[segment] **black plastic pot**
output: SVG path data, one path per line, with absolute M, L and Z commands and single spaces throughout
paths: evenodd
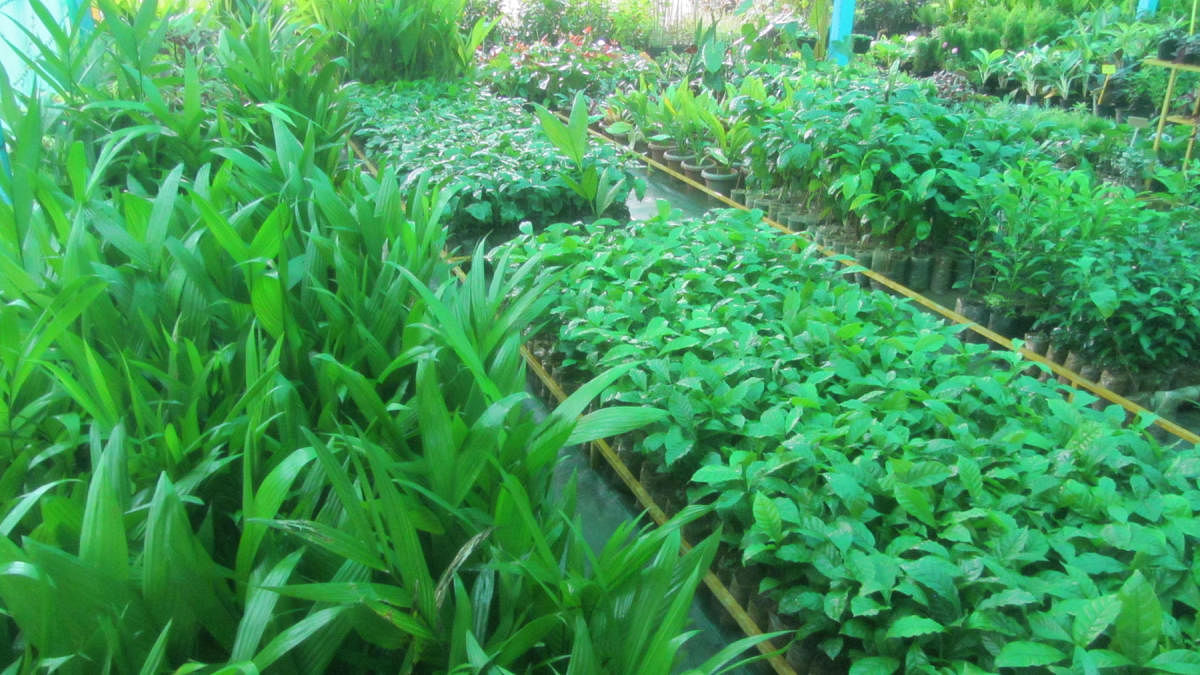
M 1180 40 L 1175 36 L 1167 36 L 1160 41 L 1157 48 L 1157 57 L 1161 60 L 1173 60 L 1178 49 Z
M 951 290 L 954 278 L 955 258 L 946 254 L 935 257 L 931 273 L 929 290 L 933 293 L 938 294 L 946 294 Z
M 663 158 L 666 164 L 671 168 L 677 171 L 681 171 L 683 162 L 697 159 L 695 153 L 687 152 L 674 148 L 663 152 Z
M 956 302 L 956 312 L 960 314 L 970 321 L 985 326 L 988 324 L 989 316 L 989 310 L 985 304 L 976 300 L 970 300 L 960 296 Z M 973 331 L 966 331 L 962 333 L 964 341 L 975 343 L 982 343 L 986 338 Z
M 1101 374 L 1099 384 L 1111 391 L 1119 395 L 1126 395 L 1131 393 L 1133 380 L 1131 376 L 1126 372 L 1116 369 L 1104 369 Z
M 672 143 L 653 141 L 648 142 L 648 150 L 652 159 L 661 163 L 665 162 L 664 157 L 666 151 L 676 148 L 674 144 Z
M 974 268 L 974 261 L 969 258 L 956 258 L 954 264 L 954 273 L 952 285 L 952 289 L 962 292 L 966 292 L 970 290 L 970 285 L 973 278 Z
M 871 248 L 862 247 L 849 250 L 846 253 L 853 256 L 857 265 L 867 269 L 871 268 L 873 257 L 873 252 Z M 870 280 L 865 274 L 859 273 L 857 276 L 857 280 L 860 285 L 867 287 Z
M 876 248 L 872 253 L 870 269 L 874 272 L 890 279 L 895 280 L 903 277 L 904 265 L 906 261 L 900 253 L 887 248 Z M 886 286 L 880 282 L 872 280 L 872 287 L 878 290 L 885 290 Z
M 733 190 L 737 183 L 738 179 L 738 173 L 722 168 L 717 168 L 706 168 L 701 171 L 701 176 L 706 185 L 709 189 L 726 197 L 731 197 Z
M 1006 337 L 1011 338 L 1018 336 L 1021 332 L 1021 325 L 1023 321 L 1020 317 L 1008 316 L 998 311 L 993 311 L 989 317 L 988 328 L 994 332 Z
M 711 160 L 699 160 L 692 159 L 681 161 L 680 166 L 683 173 L 696 182 L 703 182 L 702 172 L 715 166 Z
M 1049 347 L 1049 335 L 1043 332 L 1038 331 L 1036 332 L 1027 332 L 1024 337 L 1025 347 L 1031 351 L 1039 355 L 1045 356 Z
M 917 292 L 924 293 L 930 289 L 932 280 L 934 265 L 934 261 L 932 257 L 928 256 L 912 256 L 910 260 L 908 274 L 907 283 L 908 287 Z

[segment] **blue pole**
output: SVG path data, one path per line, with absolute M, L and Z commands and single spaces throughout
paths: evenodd
M 69 13 L 70 20 L 74 20 L 77 16 L 79 19 L 79 26 L 83 35 L 87 35 L 93 29 L 94 25 L 90 9 L 90 1 L 82 3 L 84 8 L 81 12 L 81 0 L 67 0 L 66 3 Z
M 852 36 L 855 8 L 855 0 L 833 0 L 832 18 L 830 28 L 828 53 L 830 57 L 840 65 L 847 65 L 852 53 L 853 40 Z
M 1139 20 L 1155 14 L 1158 7 L 1158 0 L 1138 0 L 1136 16 Z

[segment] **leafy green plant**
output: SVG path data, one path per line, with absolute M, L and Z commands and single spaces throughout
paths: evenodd
M 536 0 L 521 4 L 515 21 L 514 34 L 517 39 L 529 43 L 544 39 L 555 40 L 566 38 L 571 35 L 591 34 L 604 42 L 621 44 L 641 49 L 647 46 L 656 28 L 651 12 L 651 4 L 646 0 L 620 0 L 616 2 L 607 2 L 599 0 Z
M 594 100 L 603 99 L 620 89 L 636 84 L 641 77 L 651 75 L 655 69 L 653 62 L 638 53 L 632 52 L 595 38 L 589 32 L 569 35 L 554 41 L 544 39 L 527 43 L 517 42 L 495 50 L 488 56 L 482 71 L 482 80 L 498 94 L 522 98 L 558 109 L 568 109 L 576 92 L 583 92 Z
M 1016 354 L 962 343 L 956 333 L 907 302 L 840 281 L 832 268 L 757 222 L 757 213 L 715 212 L 702 220 L 681 222 L 664 205 L 658 218 L 645 223 L 557 226 L 515 242 L 514 260 L 537 255 L 556 268 L 557 345 L 567 371 L 585 377 L 623 363 L 641 363 L 604 396 L 609 400 L 664 408 L 669 417 L 630 439 L 654 466 L 683 482 L 690 478 L 689 501 L 714 507 L 741 562 L 765 570 L 758 590 L 776 601 L 780 617 L 798 622 L 804 645 L 834 668 L 891 672 L 900 668 L 1086 668 L 1105 663 L 1176 671 L 1191 668 L 1198 636 L 1187 618 L 1195 582 L 1187 570 L 1195 551 L 1195 446 L 1160 447 L 1144 432 L 1148 419 L 1123 429 L 1124 410 L 1095 411 L 1082 391 L 1067 401 L 1058 386 L 1022 374 L 1029 364 Z
M 425 169 L 435 181 L 461 182 L 464 187 L 451 199 L 446 222 L 458 236 L 471 237 L 493 230 L 512 231 L 521 221 L 545 222 L 554 219 L 571 219 L 592 211 L 596 203 L 576 193 L 565 179 L 578 169 L 573 159 L 561 156 L 517 101 L 493 96 L 470 86 L 429 84 L 362 89 L 355 96 L 355 118 L 368 155 L 403 172 Z M 609 198 L 613 207 L 620 208 L 629 192 L 639 185 L 615 149 L 606 144 L 593 146 L 584 151 L 584 167 L 594 167 L 598 177 L 606 177 L 608 189 L 618 185 Z
M 539 264 L 488 266 L 480 248 L 461 283 L 443 254 L 452 189 L 387 170 L 378 178 L 321 162 L 328 130 L 277 105 L 286 92 L 269 93 L 235 119 L 237 129 L 269 119 L 251 145 L 223 130 L 208 139 L 212 153 L 194 168 L 157 153 L 123 183 L 110 179 L 129 144 L 149 133 L 131 117 L 113 116 L 111 131 L 89 149 L 87 117 L 61 116 L 54 101 L 15 92 L 0 78 L 0 118 L 12 145 L 13 173 L 0 175 L 0 254 L 0 514 L 0 630 L 13 645 L 4 667 L 14 672 L 307 671 L 548 671 L 568 659 L 579 672 L 670 672 L 686 636 L 687 608 L 718 542 L 712 537 L 682 556 L 679 527 L 704 512 L 695 508 L 664 528 L 643 532 L 627 524 L 597 553 L 587 544 L 568 482 L 559 497 L 550 484 L 561 447 L 639 428 L 664 414 L 642 405 L 586 412 L 592 400 L 628 368 L 592 380 L 540 421 L 526 406 L 522 337 L 546 310 L 550 277 L 534 280 Z M 257 9 L 229 17 L 232 40 L 256 48 L 272 30 L 251 26 Z M 268 85 L 258 72 L 236 71 L 238 86 L 214 69 L 218 87 Z M 154 101 L 156 82 L 141 76 L 142 97 L 121 101 L 123 110 Z M 753 640 L 715 654 L 703 670 L 715 673 Z M 154 52 L 150 70 L 200 72 Z M 265 73 L 310 65 L 302 52 L 290 66 L 262 62 Z M 103 30 L 127 30 L 114 12 Z
M 389 82 L 401 79 L 412 80 L 430 77 L 453 77 L 473 72 L 475 52 L 498 22 L 497 18 L 480 16 L 470 27 L 459 28 L 467 0 L 418 0 L 413 2 L 397 3 L 380 0 L 352 0 L 340 3 L 321 0 L 301 0 L 296 13 L 326 28 L 337 39 L 330 43 L 330 54 L 345 58 L 350 77 L 365 82 Z
M 700 113 L 706 121 L 710 140 L 704 144 L 703 151 L 706 156 L 711 158 L 719 165 L 728 169 L 740 166 L 753 139 L 749 122 L 740 118 L 727 121 L 713 111 L 704 110 Z
M 621 196 L 628 195 L 630 190 L 624 176 L 613 177 L 614 172 L 605 167 L 599 167 L 587 161 L 587 155 L 591 145 L 589 141 L 588 101 L 580 92 L 575 98 L 568 121 L 564 123 L 550 111 L 541 106 L 536 106 L 536 113 L 543 132 L 553 145 L 570 160 L 574 169 L 574 176 L 561 176 L 565 183 L 580 197 L 590 204 L 593 215 L 599 217 L 609 210 Z

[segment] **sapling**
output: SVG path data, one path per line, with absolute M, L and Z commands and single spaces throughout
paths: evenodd
M 586 162 L 586 156 L 589 148 L 588 127 L 589 120 L 587 98 L 581 93 L 576 93 L 568 121 L 565 125 L 558 117 L 543 106 L 535 104 L 536 112 L 546 137 L 574 164 L 574 177 L 561 172 L 560 177 L 572 190 L 591 205 L 594 215 L 599 216 L 608 210 L 622 191 L 625 181 L 624 176 L 614 182 L 609 172 L 600 170 L 593 164 Z

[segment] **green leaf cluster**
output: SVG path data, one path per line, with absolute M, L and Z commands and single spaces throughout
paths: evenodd
M 967 258 L 973 273 L 958 285 L 971 300 L 984 302 L 995 314 L 1057 329 L 1062 345 L 1105 367 L 1131 373 L 1148 370 L 1160 374 L 1200 357 L 1200 338 L 1189 328 L 1200 318 L 1194 298 L 1200 285 L 1200 238 L 1186 225 L 1197 217 L 1183 182 L 1176 180 L 1175 195 L 1152 208 L 1147 195 L 1113 182 L 1091 165 L 1101 147 L 1113 151 L 1129 140 L 1104 128 L 1085 128 L 1065 114 L 1016 115 L 1011 108 L 979 109 L 942 102 L 922 86 L 877 73 L 809 71 L 763 66 L 745 69 L 718 106 L 708 90 L 693 94 L 691 81 L 644 87 L 613 97 L 613 104 L 648 131 L 664 129 L 683 145 L 721 144 L 721 117 L 746 125 L 750 136 L 748 185 L 778 201 L 806 209 L 844 249 L 883 248 Z M 699 100 L 720 111 L 709 141 L 671 114 L 701 108 Z M 1080 139 L 1095 135 L 1109 140 L 1087 144 Z M 649 102 L 658 100 L 665 111 L 656 114 Z
M 243 91 L 244 105 L 199 109 L 228 113 L 212 121 L 195 112 L 192 95 L 167 100 L 157 114 L 202 139 L 206 154 L 191 156 L 175 146 L 146 155 L 129 146 L 169 136 L 132 115 L 109 116 L 102 132 L 65 97 L 92 94 L 60 80 L 52 97 L 0 87 L 0 121 L 11 134 L 13 174 L 0 180 L 0 278 L 0 633 L 9 646 L 2 667 L 8 672 L 494 672 L 580 672 L 670 673 L 685 640 L 691 599 L 720 542 L 713 536 L 684 553 L 679 528 L 705 511 L 700 507 L 653 531 L 628 522 L 597 551 L 587 541 L 571 481 L 552 491 L 553 471 L 562 445 L 631 430 L 662 416 L 648 406 L 610 407 L 581 416 L 598 393 L 630 369 L 623 366 L 597 378 L 540 420 L 527 404 L 522 335 L 545 314 L 552 277 L 535 279 L 539 261 L 490 269 L 479 250 L 461 281 L 443 255 L 452 190 L 418 174 L 404 185 L 394 170 L 372 178 L 337 161 L 346 148 L 321 120 L 346 119 L 344 98 L 307 102 L 332 108 L 300 115 L 274 83 L 280 63 L 320 80 L 304 53 L 283 52 L 268 61 L 227 62 L 212 71 L 212 91 Z M 148 3 L 128 13 L 114 9 L 96 29 L 94 44 L 120 47 L 94 64 L 116 64 L 106 83 L 130 100 L 97 99 L 95 110 L 151 106 L 161 92 L 128 88 L 123 76 L 182 68 L 181 92 L 193 92 L 197 75 L 163 39 L 173 24 Z M 256 12 L 216 16 L 229 54 L 268 49 L 276 36 L 308 36 L 292 22 L 270 25 Z M 704 667 L 716 673 L 733 654 L 725 649 Z
M 1015 353 L 988 351 L 906 301 L 844 282 L 831 266 L 759 222 L 760 212 L 718 211 L 701 220 L 681 221 L 664 206 L 660 217 L 645 223 L 556 226 L 513 243 L 515 260 L 537 255 L 556 267 L 554 314 L 562 320 L 555 338 L 567 372 L 582 378 L 624 364 L 637 364 L 602 398 L 665 409 L 669 417 L 630 438 L 653 466 L 688 486 L 689 502 L 714 507 L 741 562 L 766 571 L 760 590 L 776 600 L 780 614 L 793 617 L 812 648 L 857 671 L 962 669 L 1043 666 L 1059 672 L 1134 665 L 1182 673 L 1200 638 L 1190 617 L 1200 604 L 1200 589 L 1190 569 L 1197 552 L 1200 448 L 1161 446 L 1143 432 L 1148 420 L 1127 429 L 1120 408 L 1097 412 L 1082 392 L 1069 401 L 1060 387 L 1024 374 L 1029 365 Z
M 577 145 L 568 158 L 558 155 L 555 144 L 545 137 L 535 119 L 521 111 L 519 101 L 498 97 L 469 85 L 426 83 L 358 89 L 353 118 L 369 155 L 400 172 L 426 170 L 434 181 L 456 183 L 462 185 L 450 202 L 445 223 L 459 236 L 477 236 L 496 229 L 510 234 L 520 222 L 531 221 L 539 225 L 556 220 L 577 218 L 592 212 L 594 203 L 574 189 L 569 181 L 581 162 L 614 187 L 606 208 L 621 209 L 630 191 L 642 183 L 627 168 L 615 149 L 607 145 Z

